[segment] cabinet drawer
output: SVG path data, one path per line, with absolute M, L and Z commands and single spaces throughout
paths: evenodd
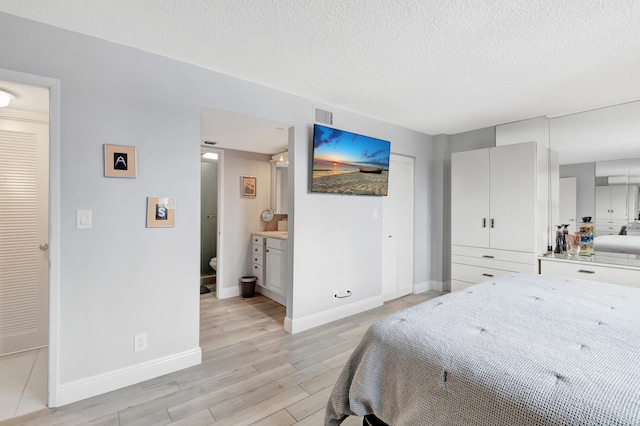
M 253 263 L 251 267 L 252 269 L 252 275 L 254 275 L 257 279 L 257 284 L 263 286 L 265 285 L 263 272 L 264 270 L 263 265 Z
M 600 282 L 637 287 L 640 287 L 640 270 L 618 268 L 599 265 L 588 265 L 570 261 L 565 262 L 540 260 L 541 274 L 562 276 Z
M 252 235 L 252 244 L 264 245 L 264 237 L 256 235 Z
M 498 261 L 504 261 L 531 264 L 535 264 L 537 260 L 537 256 L 533 253 L 504 250 L 500 250 L 467 246 L 452 245 L 452 255 L 457 255 L 477 258 L 490 259 Z
M 256 244 L 252 245 L 252 259 L 256 257 L 258 257 L 262 258 L 264 253 L 264 249 L 262 245 L 259 245 Z
M 496 269 L 514 272 L 520 272 L 537 273 L 537 263 L 533 262 L 529 263 L 521 263 L 481 257 L 481 258 L 456 255 L 452 255 L 452 263 L 458 264 L 462 264 L 484 268 Z
M 452 263 L 451 268 L 451 273 L 452 281 L 462 281 L 474 284 L 482 282 L 493 278 L 514 273 L 514 271 L 510 271 L 497 269 L 487 268 L 463 264 Z
M 252 264 L 255 265 L 263 265 L 264 263 L 264 256 L 261 254 L 256 253 L 252 253 Z
M 274 238 L 267 238 L 267 248 L 271 248 L 279 250 L 287 250 L 287 240 L 280 239 Z

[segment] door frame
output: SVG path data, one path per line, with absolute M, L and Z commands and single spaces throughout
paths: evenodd
M 222 232 L 224 220 L 224 149 L 216 148 L 201 142 L 200 147 L 200 152 L 209 152 L 218 154 L 218 178 L 217 176 L 218 196 L 217 229 L 218 233 L 216 245 L 216 252 L 218 269 L 216 269 L 216 290 L 215 295 L 216 299 L 220 299 L 221 285 L 223 281 L 224 268 L 223 264 L 224 260 L 224 256 L 221 247 L 224 247 L 224 233 Z M 202 187 L 200 187 L 200 193 L 202 193 Z M 202 243 L 200 240 L 200 246 Z
M 60 81 L 52 78 L 19 72 L 0 68 L 0 80 L 41 87 L 49 89 L 49 242 L 49 324 L 48 359 L 48 407 L 57 407 L 57 391 L 59 380 L 58 360 L 60 335 L 59 322 L 60 270 L 60 99 Z

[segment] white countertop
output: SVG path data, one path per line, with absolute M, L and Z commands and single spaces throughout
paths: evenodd
M 266 237 L 279 239 L 286 240 L 288 239 L 288 231 L 259 231 L 257 232 L 253 232 L 254 235 L 262 236 Z

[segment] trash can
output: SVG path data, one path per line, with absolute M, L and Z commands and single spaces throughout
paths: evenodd
M 245 276 L 240 278 L 242 291 L 242 298 L 249 298 L 254 297 L 255 293 L 255 289 L 257 277 L 253 276 Z

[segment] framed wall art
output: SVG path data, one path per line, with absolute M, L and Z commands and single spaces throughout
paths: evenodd
M 113 177 L 136 178 L 136 148 L 132 146 L 125 146 L 104 144 L 104 173 L 105 177 Z
M 256 196 L 257 178 L 254 176 L 241 176 L 241 187 L 242 197 L 249 198 L 255 198 Z
M 174 227 L 175 211 L 175 197 L 147 197 L 147 227 Z

